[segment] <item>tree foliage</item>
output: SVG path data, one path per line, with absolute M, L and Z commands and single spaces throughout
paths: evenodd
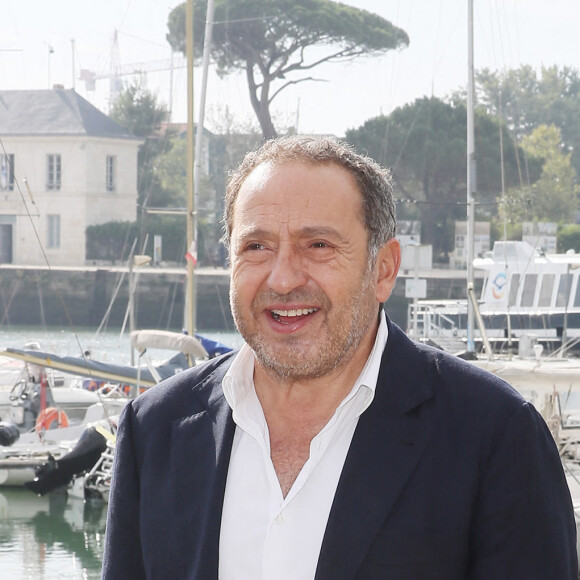
M 509 191 L 503 211 L 503 217 L 511 222 L 528 220 L 530 213 L 535 220 L 561 223 L 571 220 L 578 210 L 578 188 L 575 183 L 576 174 L 571 164 L 571 153 L 564 153 L 561 144 L 561 131 L 555 126 L 540 125 L 531 133 L 522 138 L 522 148 L 529 155 L 543 159 L 542 170 L 539 180 L 521 190 Z M 515 204 L 512 200 L 525 198 L 526 204 Z
M 155 165 L 155 176 L 159 183 L 161 189 L 165 194 L 166 198 L 171 201 L 171 207 L 187 207 L 187 158 L 188 152 L 187 141 L 183 136 L 180 135 L 171 137 L 168 147 L 156 158 Z
M 161 131 L 163 122 L 167 120 L 167 109 L 145 85 L 142 79 L 138 79 L 123 89 L 113 105 L 110 116 L 118 123 L 134 135 L 143 138 L 144 142 L 139 151 L 138 162 L 138 202 L 140 206 L 164 207 L 174 205 L 176 201 L 172 192 L 164 189 L 156 170 L 156 162 L 160 155 L 168 152 L 171 147 L 170 134 L 166 131 Z
M 476 76 L 477 86 L 477 100 L 491 113 L 504 119 L 518 141 L 541 125 L 553 125 L 561 131 L 561 146 L 563 153 L 571 153 L 571 162 L 578 176 L 580 173 L 580 73 L 569 67 L 542 67 L 539 73 L 528 65 L 520 68 L 501 72 L 492 72 L 487 69 L 479 71 Z
M 247 79 L 251 103 L 259 121 L 264 138 L 276 137 L 276 131 L 270 113 L 270 106 L 274 98 L 288 86 L 314 79 L 306 73 L 321 63 L 383 54 L 389 50 L 406 46 L 410 42 L 406 33 L 378 15 L 328 0 L 216 0 L 211 54 L 221 75 L 243 70 Z M 174 50 L 186 52 L 186 3 L 176 7 L 169 15 L 167 39 Z M 201 58 L 204 40 L 207 5 L 207 0 L 194 0 L 194 40 L 197 59 Z M 327 47 L 326 54 L 311 50 L 315 47 Z
M 573 248 L 577 253 L 580 249 L 580 225 L 576 224 L 567 224 L 559 228 L 557 234 L 557 252 L 564 253 Z
M 424 97 L 397 109 L 388 116 L 382 116 L 371 119 L 358 129 L 348 131 L 346 139 L 359 149 L 367 152 L 385 166 L 391 167 L 399 195 L 403 198 L 399 204 L 399 213 L 403 217 L 421 219 L 424 242 L 433 245 L 435 255 L 444 259 L 452 248 L 454 221 L 466 219 L 466 108 L 462 102 L 447 103 L 437 98 Z M 475 122 L 477 173 L 477 187 L 476 202 L 480 213 L 490 214 L 502 186 L 500 140 L 500 123 L 482 111 L 477 111 Z M 519 185 L 521 177 L 518 160 L 523 157 L 522 150 L 509 141 L 504 146 L 503 165 L 505 169 L 505 179 L 508 185 Z M 539 178 L 540 160 L 533 158 L 528 161 L 534 179 Z

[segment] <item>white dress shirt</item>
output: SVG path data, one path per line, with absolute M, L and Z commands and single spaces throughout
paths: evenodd
M 384 313 L 381 311 L 381 320 L 372 351 L 359 377 L 328 423 L 313 439 L 310 446 L 310 455 L 286 497 L 282 493 L 271 458 L 268 427 L 253 384 L 254 356 L 248 345 L 243 346 L 223 380 L 223 388 L 226 399 L 232 409 L 236 426 L 224 497 L 219 549 L 219 580 L 306 580 L 314 578 L 323 537 L 338 482 L 359 417 L 373 401 L 381 360 L 388 333 Z

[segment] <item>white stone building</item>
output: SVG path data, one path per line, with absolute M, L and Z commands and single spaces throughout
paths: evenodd
M 133 136 L 71 89 L 0 91 L 0 263 L 12 263 L 22 265 L 46 265 L 55 266 L 80 266 L 85 264 L 85 231 L 88 226 L 113 221 L 135 221 L 137 208 L 137 155 L 142 140 Z

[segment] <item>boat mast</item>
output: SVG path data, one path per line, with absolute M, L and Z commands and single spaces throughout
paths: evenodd
M 193 0 L 187 0 L 186 11 L 186 47 L 187 69 L 187 187 L 187 247 L 189 252 L 195 239 L 194 226 L 194 217 L 195 213 L 194 200 L 193 170 L 194 160 L 194 117 L 193 106 L 194 102 L 193 85 L 194 52 L 193 45 Z M 187 263 L 186 305 L 185 328 L 190 336 L 195 334 L 196 303 L 196 290 L 194 276 L 194 265 L 192 260 L 188 258 Z
M 187 247 L 194 249 L 194 257 L 197 261 L 197 210 L 201 181 L 202 149 L 209 60 L 213 28 L 214 0 L 208 0 L 203 52 L 202 75 L 202 82 L 200 98 L 199 115 L 196 132 L 194 127 L 193 86 L 194 46 L 193 39 L 193 0 L 188 0 L 186 14 L 187 57 L 188 69 L 188 196 Z M 194 336 L 196 329 L 196 288 L 194 276 L 195 260 L 187 260 L 188 269 L 187 276 L 188 280 L 187 293 L 187 322 L 186 327 L 188 334 Z
M 207 7 L 207 13 L 205 26 L 202 67 L 202 82 L 200 96 L 199 112 L 196 135 L 195 146 L 194 185 L 194 192 L 196 207 L 199 198 L 201 179 L 202 153 L 203 134 L 204 130 L 205 108 L 210 53 L 212 40 L 214 8 L 214 0 L 208 0 Z M 194 225 L 197 225 L 196 213 L 194 215 Z M 193 230 L 197 232 L 197 226 Z
M 467 241 L 467 284 L 468 290 L 474 286 L 474 269 L 473 265 L 474 253 L 475 221 L 475 210 L 474 195 L 476 191 L 476 166 L 474 140 L 474 56 L 473 33 L 473 0 L 468 0 L 468 80 L 467 103 Z M 474 325 L 474 306 L 468 296 L 467 305 L 467 352 L 475 352 L 473 333 Z

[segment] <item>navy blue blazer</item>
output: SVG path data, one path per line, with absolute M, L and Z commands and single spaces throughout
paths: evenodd
M 383 355 L 374 402 L 360 418 L 342 472 L 324 535 L 315 580 L 509 580 L 578 580 L 575 524 L 570 496 L 557 450 L 545 423 L 533 407 L 502 380 L 455 357 L 411 341 L 399 328 L 389 322 L 389 340 Z M 217 580 L 221 511 L 235 426 L 220 384 L 233 358 L 229 354 L 174 376 L 138 397 L 124 409 L 119 428 L 107 526 L 103 580 L 160 579 Z

